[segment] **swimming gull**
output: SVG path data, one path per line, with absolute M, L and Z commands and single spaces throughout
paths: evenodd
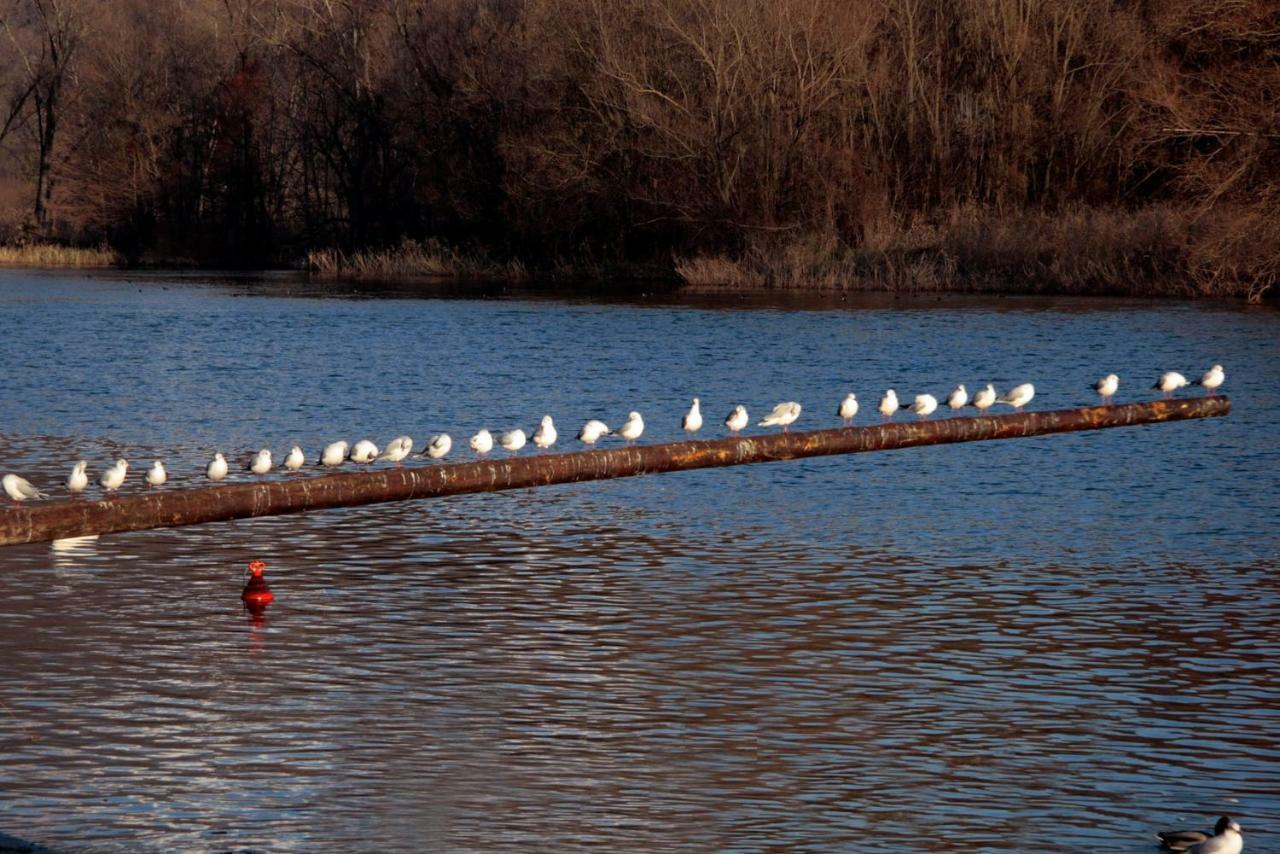
M 1156 834 L 1164 847 L 1171 851 L 1182 852 L 1199 843 L 1203 843 L 1214 836 L 1219 835 L 1231 825 L 1232 819 L 1228 816 L 1221 816 L 1211 832 L 1206 832 L 1195 830 L 1163 831 Z
M 772 426 L 782 426 L 785 433 L 789 431 L 789 426 L 797 420 L 801 413 L 802 407 L 797 401 L 780 402 L 774 407 L 773 411 L 759 422 L 757 426 L 765 427 Z
M 1238 823 L 1227 816 L 1223 816 L 1215 826 L 1215 834 L 1200 841 L 1192 842 L 1181 848 L 1174 847 L 1185 833 L 1189 837 L 1193 832 L 1179 831 L 1170 833 L 1169 842 L 1163 833 L 1158 835 L 1167 848 L 1193 854 L 1241 854 L 1243 847 L 1242 829 Z

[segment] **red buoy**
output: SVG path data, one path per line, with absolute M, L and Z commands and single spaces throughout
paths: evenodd
M 247 607 L 252 611 L 260 611 L 275 599 L 264 576 L 266 562 L 259 560 L 254 560 L 247 565 L 250 576 L 242 592 L 242 599 Z

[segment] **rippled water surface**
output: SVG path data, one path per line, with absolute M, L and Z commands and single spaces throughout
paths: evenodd
M 870 412 L 884 387 L 943 394 L 955 383 L 1035 381 L 1039 409 L 1091 403 L 1090 382 L 1111 369 L 1122 375 L 1121 400 L 1142 399 L 1158 371 L 1226 364 L 1234 410 L 1227 419 L 676 474 L 112 536 L 76 548 L 0 547 L 0 830 L 68 850 L 638 850 L 1151 851 L 1154 830 L 1239 815 L 1250 851 L 1280 851 L 1280 441 L 1280 319 L 1274 311 L 1205 305 L 1033 299 L 716 300 L 540 298 L 490 291 L 478 300 L 405 289 L 318 287 L 291 277 L 77 276 L 0 272 L 1 467 L 53 488 L 81 456 L 96 475 L 118 454 L 133 460 L 131 491 L 151 458 L 166 458 L 176 486 L 197 476 L 214 448 L 242 461 L 256 447 L 410 435 L 533 426 L 550 412 L 566 437 L 588 416 L 619 423 L 630 408 L 645 413 L 651 440 L 675 439 L 687 398 L 700 396 L 712 434 L 734 402 L 758 413 L 787 398 L 806 405 L 800 426 L 832 425 L 836 401 L 852 388 Z M 238 602 L 244 563 L 263 558 L 278 601 L 256 622 Z

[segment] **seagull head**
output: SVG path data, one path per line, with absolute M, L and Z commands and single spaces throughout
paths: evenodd
M 128 462 L 122 458 L 116 460 L 115 466 L 122 469 L 128 469 Z

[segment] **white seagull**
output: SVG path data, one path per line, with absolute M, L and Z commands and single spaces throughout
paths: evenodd
M 558 435 L 554 425 L 551 415 L 544 415 L 539 426 L 532 437 L 532 442 L 540 449 L 544 449 L 548 448 L 556 442 Z
M 99 480 L 100 485 L 107 491 L 111 492 L 120 488 L 124 481 L 127 473 L 128 465 L 127 461 L 123 459 L 117 459 L 113 466 L 107 469 L 101 476 Z
M 48 496 L 41 492 L 27 480 L 14 474 L 5 474 L 1 480 L 5 493 L 15 502 L 21 502 L 30 499 L 42 499 Z
M 988 384 L 983 388 L 976 392 L 973 396 L 972 405 L 981 412 L 984 412 L 995 404 L 998 396 L 992 384 Z
M 1029 383 L 1025 383 L 1014 387 L 1004 395 L 998 398 L 996 402 L 1011 405 L 1015 410 L 1019 410 L 1033 399 L 1035 392 L 1034 384 Z
M 82 493 L 87 488 L 88 480 L 86 472 L 87 464 L 85 461 L 77 461 L 67 479 L 66 484 L 68 491 L 74 495 Z
M 500 445 L 506 450 L 512 453 L 516 453 L 526 444 L 527 438 L 525 432 L 519 428 L 502 433 L 499 439 Z
M 167 480 L 167 473 L 161 460 L 155 460 L 152 467 L 146 473 L 145 478 L 150 487 L 158 487 L 163 485 Z
M 899 402 L 895 390 L 890 389 L 886 391 L 879 404 L 878 410 L 884 420 L 891 419 L 895 413 L 899 410 Z
M 447 455 L 451 449 L 452 445 L 452 438 L 447 434 L 438 434 L 431 438 L 423 452 L 418 456 L 426 456 L 432 459 L 440 459 Z
M 349 447 L 349 443 L 344 440 L 334 442 L 325 446 L 323 450 L 318 464 L 328 467 L 336 467 L 342 465 L 346 457 Z
M 687 432 L 694 433 L 700 430 L 703 424 L 703 419 L 700 409 L 700 403 L 699 399 L 695 397 L 692 402 L 691 408 L 685 416 L 682 423 L 683 430 Z
M 858 402 L 854 393 L 850 392 L 846 396 L 841 402 L 836 413 L 846 425 L 852 425 L 859 408 Z
M 1206 389 L 1210 396 L 1216 395 L 1216 391 L 1225 381 L 1225 373 L 1221 364 L 1216 364 L 1195 383 Z
M 1242 831 L 1239 824 L 1227 816 L 1222 816 L 1215 825 L 1213 834 L 1196 831 L 1164 831 L 1156 834 L 1164 847 L 1174 852 L 1191 852 L 1191 854 L 1239 854 L 1243 849 Z
M 1162 374 L 1152 388 L 1157 389 L 1163 392 L 1166 398 L 1171 397 L 1173 392 L 1188 385 L 1189 381 L 1180 373 L 1171 371 Z
M 799 403 L 791 401 L 777 404 L 771 413 L 759 422 L 757 426 L 765 427 L 770 426 L 783 426 L 784 432 L 788 432 L 789 426 L 799 418 L 802 408 Z
M 966 406 L 969 401 L 969 396 L 966 387 L 962 384 L 958 384 L 949 395 L 946 402 L 949 408 L 953 410 L 959 410 Z
M 901 408 L 910 410 L 922 419 L 925 419 L 937 409 L 938 405 L 938 401 L 934 396 L 927 394 L 920 394 L 916 396 L 911 404 L 903 404 Z
M 222 453 L 218 452 L 208 464 L 206 470 L 206 476 L 209 480 L 217 482 L 223 480 L 226 476 L 228 472 L 228 465 Z
M 413 449 L 413 439 L 408 436 L 399 436 L 389 442 L 381 455 L 376 458 L 382 461 L 390 461 L 398 465 L 409 456 Z
M 581 442 L 587 445 L 593 445 L 603 436 L 609 434 L 609 429 L 605 423 L 599 420 L 591 419 L 584 424 L 577 437 Z
M 631 411 L 626 422 L 616 431 L 616 435 L 620 436 L 629 443 L 637 439 L 643 434 L 645 426 L 641 415 L 636 411 Z
M 747 409 L 742 405 L 736 405 L 726 418 L 724 422 L 730 433 L 735 435 L 748 426 L 749 422 L 749 415 Z
M 291 472 L 295 472 L 302 468 L 305 463 L 305 454 L 299 446 L 294 445 L 289 452 L 283 462 L 284 467 Z
M 1091 388 L 1096 391 L 1104 404 L 1110 404 L 1112 398 L 1118 390 L 1119 380 L 1119 376 L 1113 373 L 1105 376 L 1096 381 Z
M 353 462 L 363 464 L 371 463 L 378 457 L 379 451 L 377 447 L 371 440 L 363 439 L 356 442 L 356 444 L 352 447 L 348 458 Z
M 247 468 L 250 472 L 259 475 L 267 474 L 271 470 L 273 463 L 271 450 L 267 449 L 260 449 L 253 457 Z
M 472 437 L 469 442 L 470 446 L 476 453 L 481 455 L 486 454 L 492 450 L 494 443 L 491 433 L 486 429 L 482 429 Z

